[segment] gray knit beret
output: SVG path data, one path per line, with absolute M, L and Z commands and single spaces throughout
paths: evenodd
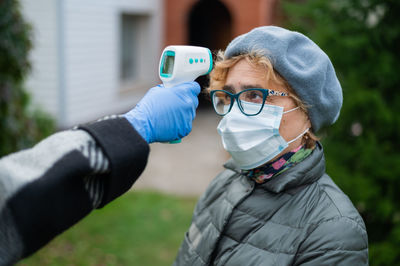
M 337 77 L 333 66 L 328 56 L 312 41 L 301 33 L 291 31 L 275 26 L 262 26 L 254 29 L 247 33 L 237 37 L 227 46 L 225 53 L 225 58 L 230 58 L 236 55 L 249 53 L 253 51 L 258 51 L 270 59 L 276 71 L 280 73 L 288 82 L 302 100 L 308 107 L 308 111 L 314 132 L 317 132 L 321 127 L 333 124 L 337 119 L 343 102 L 342 89 Z

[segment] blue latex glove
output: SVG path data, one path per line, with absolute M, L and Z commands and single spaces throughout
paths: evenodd
M 189 134 L 192 128 L 192 122 L 195 117 L 198 100 L 197 96 L 200 92 L 200 85 L 196 82 L 187 82 L 170 88 L 166 88 L 162 85 L 151 88 L 136 106 L 136 107 L 124 115 L 124 116 L 148 143 L 157 142 L 166 142 L 180 139 Z

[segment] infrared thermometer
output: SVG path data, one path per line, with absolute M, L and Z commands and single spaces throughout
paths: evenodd
M 174 45 L 172 46 L 167 46 L 164 50 L 161 57 L 159 67 L 159 75 L 165 87 L 169 88 L 184 82 L 194 81 L 199 76 L 208 74 L 212 69 L 212 56 L 211 52 L 208 48 L 196 46 Z
M 208 48 L 196 46 L 174 45 L 172 46 L 167 46 L 164 50 L 160 59 L 159 68 L 159 76 L 163 83 L 165 88 L 170 88 L 181 83 L 193 81 L 198 77 L 210 73 L 213 64 L 211 51 Z M 180 143 L 181 140 L 171 141 L 170 143 Z

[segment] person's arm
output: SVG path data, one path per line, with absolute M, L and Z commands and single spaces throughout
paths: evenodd
M 145 167 L 149 151 L 149 143 L 156 141 L 171 141 L 187 135 L 191 130 L 192 121 L 195 116 L 195 110 L 198 104 L 197 96 L 200 91 L 199 85 L 193 82 L 167 89 L 159 86 L 151 89 L 133 110 L 122 116 L 116 116 L 89 124 L 80 126 L 75 129 L 54 134 L 30 149 L 15 153 L 0 159 L 0 265 L 9 265 L 33 253 L 53 238 L 86 216 L 92 209 L 102 207 L 128 190 L 134 183 Z
M 346 217 L 338 217 L 333 219 L 325 221 L 315 226 L 303 243 L 302 243 L 296 256 L 294 265 L 300 265 L 304 266 L 309 265 L 368 265 L 368 241 L 365 229 L 358 222 Z
M 149 146 L 124 118 L 116 118 L 83 126 L 83 130 L 76 130 L 66 131 L 55 134 L 41 142 L 34 147 L 8 156 L 0 160 L 0 265 L 6 265 L 16 262 L 19 258 L 28 256 L 44 245 L 53 238 L 83 218 L 94 208 L 103 206 L 129 189 L 145 167 L 149 151 Z

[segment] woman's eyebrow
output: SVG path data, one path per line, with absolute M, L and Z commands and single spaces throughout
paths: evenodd
M 246 85 L 243 85 L 241 89 L 244 90 L 242 89 L 247 89 L 260 88 L 264 89 L 264 86 L 257 84 L 250 84 Z
M 242 85 L 240 88 L 240 90 L 250 89 L 257 88 L 265 88 L 262 85 L 258 84 L 248 84 L 246 85 Z M 225 85 L 223 88 L 223 90 L 230 91 L 228 92 L 234 93 L 236 92 L 234 87 L 231 85 Z
M 235 92 L 235 88 L 234 90 L 233 86 L 229 85 L 224 85 L 222 89 L 226 91 L 230 92 L 234 94 Z

